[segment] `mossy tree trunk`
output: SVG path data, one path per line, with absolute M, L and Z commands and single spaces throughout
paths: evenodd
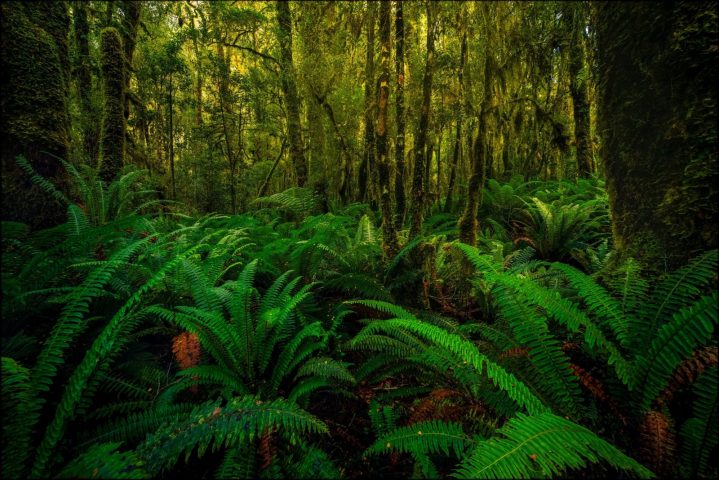
M 426 62 L 422 88 L 422 101 L 419 121 L 414 148 L 415 156 L 412 191 L 413 210 L 410 234 L 411 239 L 421 234 L 426 193 L 426 186 L 423 180 L 425 170 L 426 154 L 427 137 L 429 124 L 430 106 L 435 58 L 435 40 L 437 28 L 437 24 L 434 13 L 435 6 L 430 3 L 427 8 Z
M 378 111 L 376 127 L 376 133 L 378 164 L 378 175 L 380 194 L 380 200 L 382 216 L 383 248 L 386 257 L 390 259 L 394 257 L 399 249 L 394 220 L 392 214 L 390 183 L 390 168 L 387 144 L 388 130 L 388 114 L 390 71 L 390 30 L 391 26 L 390 3 L 386 1 L 380 3 L 380 46 L 381 50 L 380 63 L 380 72 L 378 92 Z
M 124 56 L 121 37 L 116 28 L 108 27 L 101 32 L 101 65 L 104 103 L 101 130 L 100 147 L 101 155 L 99 169 L 100 177 L 109 184 L 117 175 L 124 165 L 125 153 L 125 134 L 126 122 L 124 112 L 125 99 Z
M 87 3 L 83 1 L 76 1 L 73 5 L 73 22 L 76 53 L 74 66 L 75 78 L 80 107 L 81 153 L 82 160 L 89 164 L 97 157 L 99 126 L 97 111 L 91 97 L 92 89 L 91 59 L 89 49 L 89 39 L 90 31 L 88 21 Z
M 644 2 L 627 4 L 610 2 L 598 5 L 596 10 L 599 68 L 604 78 L 599 87 L 599 130 L 603 133 L 602 154 L 606 173 L 617 261 L 632 255 L 651 268 L 661 270 L 681 264 L 699 251 L 717 247 L 717 103 L 716 86 L 719 64 L 716 45 L 717 31 L 716 13 L 712 5 L 697 2 L 657 3 Z
M 32 184 L 28 176 L 20 171 L 15 161 L 16 156 L 23 154 L 37 173 L 51 181 L 62 190 L 67 190 L 66 173 L 54 155 L 67 160 L 70 128 L 67 106 L 68 95 L 67 38 L 69 31 L 69 20 L 64 2 L 41 5 L 5 1 L 1 6 L 0 83 L 2 94 L 1 128 L 2 132 L 2 186 L 3 192 L 2 219 L 24 222 L 33 228 L 46 227 L 62 222 L 65 217 L 64 208 L 38 187 Z M 44 15 L 38 15 L 38 8 L 44 6 Z
M 299 111 L 300 100 L 298 94 L 293 63 L 292 40 L 292 20 L 288 0 L 278 0 L 276 4 L 277 10 L 277 18 L 279 26 L 278 34 L 280 47 L 282 71 L 281 76 L 281 82 L 286 104 L 289 142 L 289 153 L 296 172 L 297 185 L 301 187 L 306 183 L 308 174 L 303 145 Z
M 406 208 L 406 196 L 404 184 L 405 180 L 405 120 L 404 97 L 404 31 L 403 8 L 402 0 L 395 1 L 396 8 L 395 15 L 395 42 L 396 50 L 395 59 L 396 81 L 395 99 L 396 101 L 396 141 L 395 150 L 396 168 L 395 189 L 396 211 L 396 227 L 401 229 L 404 223 Z
M 453 196 L 457 169 L 459 168 L 460 157 L 461 153 L 463 114 L 463 84 L 464 70 L 467 60 L 467 34 L 463 17 L 459 21 L 462 32 L 462 40 L 460 46 L 460 61 L 458 71 L 458 116 L 456 122 L 456 132 L 452 163 L 450 168 L 444 212 L 451 212 L 453 205 Z
M 359 193 L 363 201 L 367 201 L 374 205 L 374 198 L 372 194 L 372 177 L 374 173 L 375 153 L 375 135 L 373 110 L 374 104 L 374 88 L 375 80 L 374 57 L 375 14 L 376 8 L 376 2 L 368 1 L 367 24 L 367 44 L 365 68 L 364 111 L 364 145 L 363 156 L 358 175 Z
M 478 130 L 472 150 L 472 163 L 471 174 L 468 189 L 467 202 L 462 216 L 459 221 L 459 241 L 474 246 L 476 245 L 479 223 L 477 219 L 478 212 L 481 205 L 483 190 L 487 175 L 488 165 L 492 160 L 490 146 L 487 140 L 488 124 L 492 102 L 490 84 L 492 80 L 492 61 L 490 56 L 485 59 L 484 76 L 484 97 L 482 102 Z
M 582 12 L 583 4 L 566 2 L 563 6 L 563 11 L 568 30 L 569 69 L 570 81 L 570 89 L 573 105 L 577 170 L 579 177 L 589 177 L 593 171 L 593 156 L 590 132 L 590 108 L 586 70 L 584 38 L 584 31 L 586 23 Z

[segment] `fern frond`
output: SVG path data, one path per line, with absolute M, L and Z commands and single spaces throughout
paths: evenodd
M 155 431 L 164 424 L 180 421 L 193 409 L 195 405 L 189 404 L 177 404 L 162 406 L 158 406 L 131 414 L 113 421 L 98 428 L 83 445 L 89 443 L 122 441 L 130 443 L 143 439 L 147 434 Z
M 550 413 L 530 416 L 520 413 L 509 421 L 491 439 L 478 441 L 474 447 L 472 453 L 463 460 L 453 476 L 460 478 L 530 478 L 541 476 L 554 477 L 569 469 L 578 469 L 589 463 L 605 462 L 620 470 L 631 472 L 641 478 L 650 478 L 654 476 L 650 471 L 589 430 L 563 418 Z
M 622 347 L 627 347 L 630 342 L 630 335 L 634 335 L 638 332 L 631 331 L 630 326 L 623 314 L 622 305 L 618 302 L 601 286 L 591 277 L 568 265 L 560 263 L 552 263 L 553 267 L 564 274 L 571 286 L 575 288 L 590 312 L 600 321 L 602 325 L 614 334 Z
M 314 375 L 321 378 L 353 384 L 357 381 L 355 379 L 344 364 L 328 357 L 313 357 L 304 363 L 297 373 L 296 378 Z
M 682 444 L 681 453 L 681 464 L 683 472 L 687 478 L 694 478 L 699 475 L 711 479 L 710 457 L 718 442 L 719 434 L 718 393 L 717 388 L 719 371 L 714 367 L 702 374 L 694 385 L 693 392 L 696 398 L 692 408 L 693 416 L 683 424 L 681 431 Z
M 548 410 L 535 395 L 531 393 L 525 384 L 518 380 L 515 376 L 480 353 L 475 345 L 467 340 L 438 327 L 426 324 L 417 320 L 401 319 L 393 319 L 373 322 L 364 328 L 368 331 L 385 331 L 390 333 L 394 330 L 411 332 L 432 342 L 450 351 L 463 361 L 471 365 L 480 373 L 485 373 L 493 381 L 494 385 L 505 391 L 516 403 L 532 414 L 544 412 Z
M 283 400 L 264 402 L 255 397 L 247 396 L 233 398 L 226 406 L 222 407 L 215 401 L 208 402 L 195 408 L 182 422 L 172 422 L 148 437 L 136 450 L 139 458 L 146 462 L 146 469 L 155 476 L 164 468 L 176 463 L 180 455 L 184 453 L 187 459 L 196 447 L 199 458 L 212 444 L 214 452 L 220 448 L 232 447 L 247 439 L 255 439 L 267 429 L 278 428 L 289 434 L 327 433 L 328 429 L 324 423 L 295 405 Z
M 433 420 L 416 423 L 410 426 L 400 427 L 376 440 L 367 450 L 367 454 L 385 453 L 395 451 L 402 453 L 410 453 L 414 455 L 436 454 L 453 455 L 460 458 L 467 447 L 474 444 L 473 440 L 463 432 L 461 425 L 456 423 Z
M 74 478 L 141 479 L 150 477 L 143 467 L 142 463 L 133 452 L 122 452 L 116 451 L 122 443 L 105 443 L 93 446 L 88 450 L 72 461 L 60 472 L 57 478 Z
M 666 386 L 672 373 L 679 363 L 690 356 L 695 348 L 703 345 L 710 339 L 718 321 L 718 308 L 719 294 L 715 291 L 711 295 L 703 296 L 693 304 L 685 307 L 674 314 L 670 322 L 666 324 L 661 328 L 645 353 L 637 359 L 635 370 L 635 376 L 640 396 L 640 411 L 647 411 L 652 403 Z
M 634 345 L 642 345 L 655 336 L 663 321 L 667 319 L 698 297 L 716 274 L 718 259 L 718 250 L 710 250 L 701 255 L 682 268 L 678 269 L 657 285 L 650 299 L 644 304 L 644 308 L 633 326 L 633 334 L 637 336 Z
M 193 247 L 166 263 L 155 275 L 139 288 L 135 292 L 120 308 L 95 340 L 81 362 L 73 373 L 64 391 L 54 417 L 46 429 L 42 441 L 37 449 L 34 463 L 31 472 L 32 476 L 41 476 L 45 473 L 53 451 L 61 437 L 66 423 L 73 418 L 78 403 L 82 397 L 84 388 L 100 362 L 110 356 L 119 340 L 118 335 L 123 327 L 122 322 L 126 321 L 133 308 L 139 303 L 143 296 L 165 277 L 168 272 L 173 269 L 188 256 L 192 255 L 201 248 L 206 248 L 205 244 Z
M 351 300 L 344 302 L 344 304 L 351 305 L 361 305 L 392 316 L 396 318 L 415 319 L 416 317 L 405 309 L 391 303 L 377 300 Z

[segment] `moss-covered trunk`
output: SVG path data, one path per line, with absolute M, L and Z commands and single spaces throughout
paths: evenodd
M 70 126 L 67 108 L 68 91 L 67 64 L 67 36 L 69 32 L 69 20 L 64 2 L 47 4 L 43 15 L 37 15 L 38 5 L 15 2 L 6 2 L 1 5 L 2 35 L 0 42 L 1 60 L 2 120 L 2 219 L 24 222 L 34 228 L 51 226 L 65 219 L 65 208 L 38 187 L 32 184 L 28 176 L 20 171 L 15 161 L 16 155 L 23 155 L 38 173 L 51 181 L 62 190 L 66 189 L 66 173 L 59 162 L 54 156 L 67 159 Z
M 101 34 L 101 62 L 104 108 L 101 129 L 100 148 L 101 154 L 99 168 L 100 177 L 109 184 L 117 175 L 124 165 L 125 149 L 125 122 L 124 107 L 125 103 L 124 56 L 121 38 L 119 32 L 114 28 L 110 27 L 104 29 Z
M 575 136 L 577 171 L 580 177 L 589 177 L 593 171 L 593 155 L 590 134 L 590 106 L 585 62 L 584 29 L 586 23 L 581 12 L 582 5 L 568 2 L 564 4 L 564 11 L 570 21 L 569 42 L 569 58 L 570 92 L 572 98 Z
M 396 141 L 395 154 L 396 168 L 395 189 L 396 211 L 396 228 L 401 229 L 404 223 L 406 208 L 406 196 L 404 184 L 405 180 L 405 119 L 404 96 L 404 30 L 403 9 L 402 0 L 396 1 L 395 24 L 395 44 L 396 48 L 395 59 L 396 83 L 395 95 L 396 103 L 395 116 L 396 114 Z
M 363 201 L 371 202 L 374 207 L 372 179 L 375 167 L 375 136 L 373 112 L 374 102 L 374 83 L 375 79 L 374 66 L 374 40 L 375 18 L 376 2 L 369 2 L 367 16 L 367 45 L 365 67 L 364 112 L 364 145 L 363 156 L 358 175 L 359 193 Z
M 690 2 L 668 3 L 610 3 L 599 4 L 596 10 L 599 66 L 603 79 L 599 89 L 599 129 L 603 134 L 602 156 L 605 166 L 613 227 L 613 236 L 618 259 L 633 256 L 655 269 L 672 268 L 701 250 L 717 247 L 717 225 L 716 89 L 718 62 L 716 45 L 717 31 L 716 13 L 710 4 Z
M 293 63 L 292 40 L 292 19 L 287 0 L 278 0 L 276 4 L 277 8 L 278 30 L 282 66 L 281 81 L 287 109 L 287 119 L 290 157 L 295 169 L 297 186 L 303 187 L 307 180 L 307 165 L 304 153 L 299 113 L 300 100 L 298 96 Z
M 412 190 L 412 216 L 410 238 L 413 238 L 421 234 L 424 212 L 426 185 L 424 181 L 425 165 L 428 161 L 425 150 L 429 125 L 429 119 L 435 58 L 435 40 L 437 28 L 434 12 L 435 7 L 431 4 L 427 4 L 427 13 L 426 62 L 422 88 L 422 102 L 414 149 L 415 155 Z
M 386 257 L 390 259 L 394 257 L 399 249 L 394 220 L 392 215 L 390 181 L 390 170 L 388 150 L 388 121 L 389 88 L 390 74 L 390 2 L 381 2 L 380 7 L 380 45 L 381 49 L 379 86 L 377 90 L 378 98 L 378 111 L 376 127 L 376 134 L 378 161 L 378 175 L 380 194 L 380 200 L 382 216 L 383 248 Z

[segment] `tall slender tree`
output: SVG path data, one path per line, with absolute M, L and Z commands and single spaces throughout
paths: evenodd
M 405 120 L 404 97 L 404 35 L 403 0 L 396 0 L 395 3 L 395 59 L 396 81 L 395 95 L 396 105 L 395 111 L 396 125 L 395 159 L 396 165 L 395 191 L 396 211 L 396 224 L 397 228 L 401 228 L 404 224 L 406 209 L 405 176 Z
M 281 80 L 286 106 L 290 157 L 295 169 L 297 185 L 301 187 L 306 183 L 308 174 L 304 150 L 299 112 L 300 108 L 300 100 L 298 95 L 293 62 L 292 31 L 292 19 L 288 0 L 278 0 L 276 4 L 278 27 L 278 37 L 280 48 Z
M 378 80 L 377 99 L 377 116 L 376 131 L 378 175 L 382 216 L 383 248 L 387 258 L 393 258 L 399 249 L 392 211 L 391 201 L 390 168 L 387 144 L 388 130 L 388 114 L 390 71 L 390 56 L 391 14 L 390 2 L 380 2 L 380 47 L 381 51 L 380 60 L 380 75 Z
M 376 6 L 376 2 L 369 0 L 367 15 L 367 44 L 365 68 L 364 117 L 364 144 L 363 157 L 358 176 L 359 190 L 361 196 L 364 201 L 374 202 L 372 180 L 374 172 L 375 154 L 375 146 L 374 109 L 375 104 L 374 95 L 375 78 L 374 57 L 375 16 Z
M 422 227 L 426 194 L 424 180 L 424 176 L 426 157 L 426 150 L 431 102 L 432 87 L 435 59 L 435 40 L 437 29 L 435 10 L 436 6 L 430 2 L 426 5 L 427 18 L 426 53 L 425 70 L 422 85 L 422 101 L 419 121 L 414 146 L 415 160 L 413 176 L 412 193 L 413 205 L 410 237 L 413 238 L 420 235 Z
M 125 137 L 126 121 L 124 113 L 125 98 L 124 57 L 121 37 L 116 28 L 108 27 L 101 32 L 101 63 L 104 103 L 101 130 L 100 147 L 101 155 L 98 169 L 101 177 L 106 182 L 111 182 L 122 168 L 125 162 Z
M 458 14 L 458 22 L 460 27 L 461 37 L 459 65 L 457 74 L 458 88 L 456 131 L 453 154 L 453 158 L 449 173 L 447 194 L 444 208 L 445 212 L 451 212 L 453 205 L 453 197 L 457 172 L 460 162 L 460 158 L 462 151 L 462 132 L 464 109 L 464 71 L 467 60 L 467 41 L 466 22 L 464 10 L 462 8 Z
M 573 106 L 577 168 L 578 176 L 587 178 L 593 171 L 593 156 L 590 132 L 590 109 L 588 89 L 588 78 L 585 58 L 584 33 L 586 22 L 583 13 L 585 5 L 581 3 L 568 2 L 563 4 L 563 18 L 567 26 L 570 85 L 570 89 Z

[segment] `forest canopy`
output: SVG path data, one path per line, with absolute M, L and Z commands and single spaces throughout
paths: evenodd
M 145 478 L 183 476 L 230 478 L 517 478 L 552 477 L 713 478 L 717 477 L 717 301 L 717 100 L 719 37 L 717 2 L 471 1 L 199 1 L 4 1 L 0 6 L 2 173 L 2 477 Z

